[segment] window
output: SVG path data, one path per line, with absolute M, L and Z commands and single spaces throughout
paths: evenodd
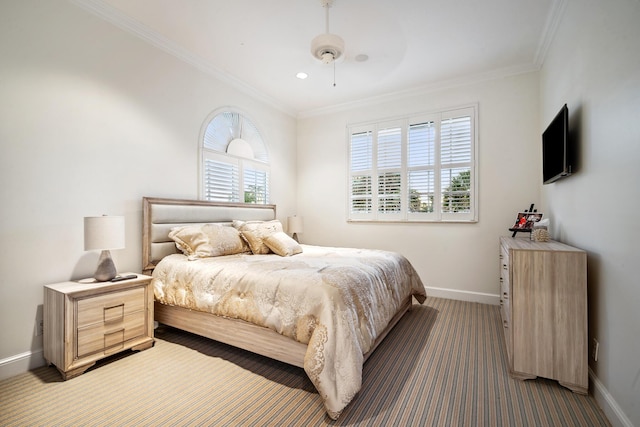
M 252 203 L 265 204 L 269 203 L 269 165 L 266 147 L 257 129 L 249 119 L 234 111 L 224 111 L 216 114 L 206 124 L 201 147 L 201 191 L 201 199 L 211 201 Z
M 350 162 L 348 216 L 349 221 L 465 221 L 472 222 L 477 220 L 476 190 L 477 186 L 476 161 L 476 105 L 465 108 L 395 120 L 349 126 L 349 158 Z

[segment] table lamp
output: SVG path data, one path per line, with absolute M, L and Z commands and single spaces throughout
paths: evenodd
M 288 231 L 292 234 L 292 238 L 297 242 L 299 242 L 297 235 L 297 233 L 303 233 L 303 221 L 302 217 L 292 216 L 294 217 L 288 217 L 287 222 L 287 227 Z
M 92 250 L 101 250 L 96 271 L 94 277 L 98 282 L 108 281 L 116 277 L 117 273 L 114 263 L 111 257 L 110 250 L 121 249 L 125 248 L 125 229 L 123 216 L 105 216 L 87 217 L 84 218 L 84 245 L 85 251 Z

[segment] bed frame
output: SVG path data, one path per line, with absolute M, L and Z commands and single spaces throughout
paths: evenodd
M 271 220 L 276 218 L 276 205 L 266 205 L 212 202 L 201 201 L 143 197 L 143 273 L 150 275 L 158 262 L 165 256 L 178 252 L 174 242 L 167 237 L 170 229 L 177 226 L 191 224 L 218 223 L 230 224 L 234 220 Z M 161 304 L 155 301 L 154 310 L 155 320 L 163 324 L 193 333 L 271 358 L 289 364 L 303 368 L 307 345 L 279 334 L 273 330 L 243 321 L 214 315 L 209 313 Z M 365 362 L 380 343 L 412 305 L 411 295 L 404 303 L 378 338 L 369 352 L 364 355 Z

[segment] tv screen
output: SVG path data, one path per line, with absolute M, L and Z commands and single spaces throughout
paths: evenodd
M 542 134 L 543 158 L 543 184 L 549 184 L 572 174 L 572 156 L 571 147 L 569 142 L 568 119 L 568 109 L 566 104 L 565 104 Z

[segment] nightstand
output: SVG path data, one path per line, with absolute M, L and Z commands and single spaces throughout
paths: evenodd
M 72 281 L 48 285 L 44 286 L 44 357 L 47 363 L 55 365 L 65 380 L 80 375 L 102 358 L 130 349 L 135 350 L 144 350 L 153 346 L 153 311 L 154 295 L 150 285 L 152 277 L 138 274 L 137 278 L 115 282 L 96 282 L 91 279 L 76 282 Z

